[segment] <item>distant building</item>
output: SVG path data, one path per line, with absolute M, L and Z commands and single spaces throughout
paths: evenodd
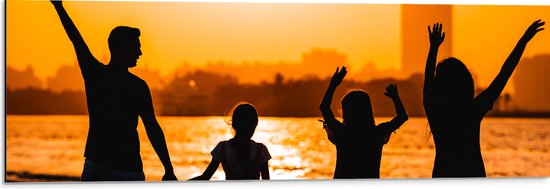
M 273 81 L 273 77 L 280 72 L 287 80 L 295 80 L 307 78 L 327 77 L 331 75 L 337 67 L 347 66 L 349 71 L 351 70 L 349 65 L 347 65 L 347 55 L 334 49 L 314 48 L 302 54 L 301 60 L 298 62 L 285 62 L 281 61 L 275 62 L 262 62 L 258 61 L 250 62 L 244 62 L 241 64 L 236 64 L 229 62 L 218 61 L 214 62 L 209 62 L 202 70 L 215 70 L 215 73 L 232 76 L 239 79 L 237 80 L 241 83 L 252 83 L 256 84 L 267 81 Z
M 424 72 L 426 60 L 429 48 L 429 44 L 428 25 L 433 26 L 434 23 L 438 22 L 443 24 L 443 30 L 446 34 L 445 40 L 439 49 L 438 57 L 438 61 L 444 58 L 452 55 L 452 17 L 453 13 L 452 9 L 452 5 L 401 5 L 401 36 L 402 72 L 407 75 Z
M 546 54 L 544 55 L 537 55 L 533 57 L 522 59 L 517 68 L 514 78 L 514 95 L 512 98 L 517 109 L 521 111 L 539 112 L 543 111 L 550 112 L 550 99 L 549 101 L 550 93 L 550 54 Z
M 18 70 L 13 68 L 7 65 L 6 70 L 6 86 L 8 90 L 15 90 L 29 88 L 42 88 L 43 83 L 40 79 L 35 76 L 35 73 L 33 68 L 29 66 L 24 70 Z
M 77 63 L 69 65 L 61 66 L 57 71 L 55 76 L 47 78 L 47 89 L 48 89 L 54 92 L 60 92 L 68 90 L 71 91 L 84 91 L 84 81 Z
M 302 55 L 302 63 L 304 67 L 314 70 L 333 70 L 337 67 L 340 67 L 347 64 L 347 57 L 345 54 L 341 53 L 334 49 L 329 49 L 315 48 L 310 51 Z M 312 72 L 315 73 L 315 71 Z

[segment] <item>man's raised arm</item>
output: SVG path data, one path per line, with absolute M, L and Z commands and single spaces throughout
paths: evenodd
M 93 64 L 98 65 L 100 64 L 91 53 L 83 38 L 64 8 L 61 0 L 51 0 L 51 2 L 54 6 L 65 30 L 70 39 L 73 44 L 82 73 L 84 74 L 88 67 L 92 66 Z

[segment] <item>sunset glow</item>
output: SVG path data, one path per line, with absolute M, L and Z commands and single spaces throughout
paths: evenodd
M 118 25 L 127 25 L 140 28 L 143 54 L 138 62 L 138 67 L 161 71 L 165 75 L 173 74 L 173 70 L 185 65 L 197 68 L 204 67 L 209 62 L 221 61 L 235 65 L 258 62 L 262 64 L 274 64 L 280 62 L 299 63 L 303 54 L 314 48 L 323 48 L 334 49 L 346 55 L 348 64 L 352 65 L 351 72 L 359 72 L 368 63 L 374 64 L 378 70 L 401 69 L 400 18 L 400 5 L 342 4 L 201 3 L 169 2 L 77 2 L 65 2 L 66 8 L 95 56 L 106 64 L 110 60 L 106 40 L 111 29 Z M 485 86 L 495 76 L 504 60 L 528 25 L 535 19 L 550 20 L 550 6 L 477 6 L 455 5 L 453 9 L 453 46 L 453 55 L 464 61 L 479 78 L 479 84 Z M 74 65 L 76 61 L 75 53 L 50 3 L 41 1 L 15 1 L 7 1 L 7 66 L 22 70 L 31 65 L 38 78 L 44 79 L 54 76 L 57 69 L 63 65 Z M 524 55 L 526 57 L 550 52 L 546 44 L 550 44 L 550 36 L 543 33 L 530 43 Z M 328 74 L 331 70 L 319 70 L 316 72 Z M 425 26 L 419 26 L 420 30 L 425 30 Z

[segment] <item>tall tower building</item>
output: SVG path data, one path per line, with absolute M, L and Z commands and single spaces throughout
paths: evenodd
M 521 111 L 538 112 L 550 112 L 550 101 L 547 99 L 550 95 L 550 74 L 547 73 L 550 69 L 550 54 L 544 54 L 542 55 L 538 55 L 528 58 L 523 58 L 516 69 L 514 79 L 514 95 L 512 98 L 517 109 Z
M 402 73 L 409 75 L 416 73 L 424 73 L 426 60 L 429 49 L 429 42 L 428 25 L 433 26 L 434 23 L 438 22 L 443 24 L 443 32 L 447 33 L 443 44 L 440 46 L 437 61 L 442 60 L 441 59 L 452 55 L 452 5 L 401 5 L 401 43 Z

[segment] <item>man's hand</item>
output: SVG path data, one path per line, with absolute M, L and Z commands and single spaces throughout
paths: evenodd
M 61 6 L 62 4 L 62 0 L 50 0 L 51 3 L 55 6 Z
M 163 181 L 177 181 L 177 177 L 175 175 L 173 171 L 167 171 L 163 177 L 162 178 Z

